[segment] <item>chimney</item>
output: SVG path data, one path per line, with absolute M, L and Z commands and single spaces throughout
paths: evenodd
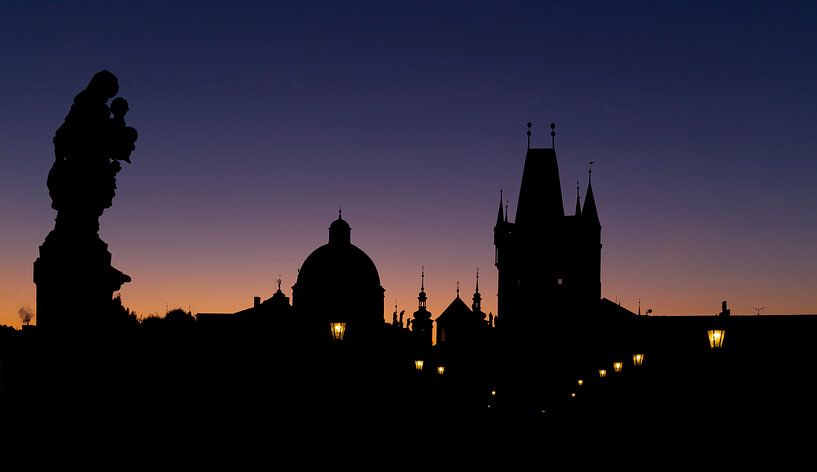
M 260 306 L 261 302 L 261 297 L 259 296 L 255 296 L 253 300 L 254 300 L 253 307 L 256 308 Z

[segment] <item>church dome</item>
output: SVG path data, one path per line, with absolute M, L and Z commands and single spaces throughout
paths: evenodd
M 340 217 L 329 226 L 329 243 L 319 247 L 308 256 L 301 266 L 293 292 L 293 307 L 298 315 L 317 322 L 343 321 L 351 324 L 347 328 L 350 335 L 354 331 L 381 328 L 383 323 L 383 293 L 377 268 L 369 256 L 362 250 L 351 243 L 351 229 L 348 223 Z

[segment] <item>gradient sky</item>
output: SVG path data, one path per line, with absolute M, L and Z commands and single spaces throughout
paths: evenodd
M 727 299 L 734 312 L 817 313 L 817 3 L 813 2 L 289 2 L 165 2 L 161 3 L 3 1 L 0 8 L 0 322 L 18 326 L 17 308 L 35 305 L 32 264 L 54 218 L 45 183 L 53 158 L 52 137 L 77 94 L 96 71 L 108 68 L 120 78 L 120 94 L 131 102 L 127 121 L 140 132 L 132 163 L 119 174 L 115 203 L 101 218 L 101 234 L 113 254 L 113 265 L 134 278 L 121 292 L 125 304 L 145 316 L 178 306 L 195 311 L 234 311 L 251 305 L 253 295 L 270 296 L 279 273 L 288 296 L 300 263 L 326 239 L 340 202 L 354 242 L 371 256 L 380 271 L 388 317 L 395 302 L 409 313 L 415 310 L 421 264 L 425 265 L 429 307 L 436 317 L 454 297 L 458 279 L 470 299 L 475 268 L 479 267 L 486 311 L 496 310 L 492 233 L 501 185 L 514 211 L 525 152 L 525 122 L 534 121 L 534 145 L 549 146 L 547 123 L 556 121 L 558 155 L 566 206 L 572 212 L 577 179 L 585 189 L 587 161 L 594 160 L 594 189 L 602 223 L 602 294 L 635 311 L 638 299 L 657 314 L 716 313 Z

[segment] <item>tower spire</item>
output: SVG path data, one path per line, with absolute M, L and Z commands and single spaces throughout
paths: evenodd
M 421 266 L 421 291 L 424 291 L 424 266 Z
M 479 270 L 477 267 L 476 272 L 476 285 L 475 289 L 476 293 L 479 293 Z
M 457 281 L 456 286 L 456 292 L 457 298 L 459 298 L 460 288 L 460 283 L 461 282 Z
M 418 300 L 419 302 L 418 307 L 420 311 L 425 310 L 426 306 L 427 297 L 424 288 L 424 266 L 421 266 L 421 289 L 418 295 Z
M 342 219 L 342 205 L 343 204 L 339 203 L 338 218 L 338 219 Z
M 555 151 L 555 135 L 556 135 L 555 131 L 555 127 L 556 127 L 555 123 L 550 123 L 552 143 L 552 147 Z

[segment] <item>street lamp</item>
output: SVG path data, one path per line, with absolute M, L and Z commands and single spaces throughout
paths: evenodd
M 725 330 L 721 329 L 712 329 L 707 331 L 710 347 L 712 350 L 721 349 L 724 341 L 725 335 Z
M 330 328 L 332 339 L 336 341 L 341 341 L 344 339 L 346 327 L 346 322 L 330 322 Z
M 416 371 L 420 372 L 423 370 L 424 362 L 423 360 L 415 360 L 414 362 Z
M 614 372 L 619 373 L 622 371 L 623 366 L 623 362 L 619 361 L 617 361 L 613 363 Z
M 582 379 L 578 379 L 577 381 L 577 385 L 579 386 L 583 386 L 584 382 L 584 380 Z
M 441 365 L 437 367 L 437 372 L 440 376 L 444 375 L 445 370 L 445 366 Z
M 642 353 L 634 353 L 632 357 L 634 367 L 638 367 L 642 366 L 644 359 L 644 354 Z
M 600 379 L 601 378 L 605 378 L 607 375 L 607 370 L 605 369 L 601 369 L 598 371 Z

